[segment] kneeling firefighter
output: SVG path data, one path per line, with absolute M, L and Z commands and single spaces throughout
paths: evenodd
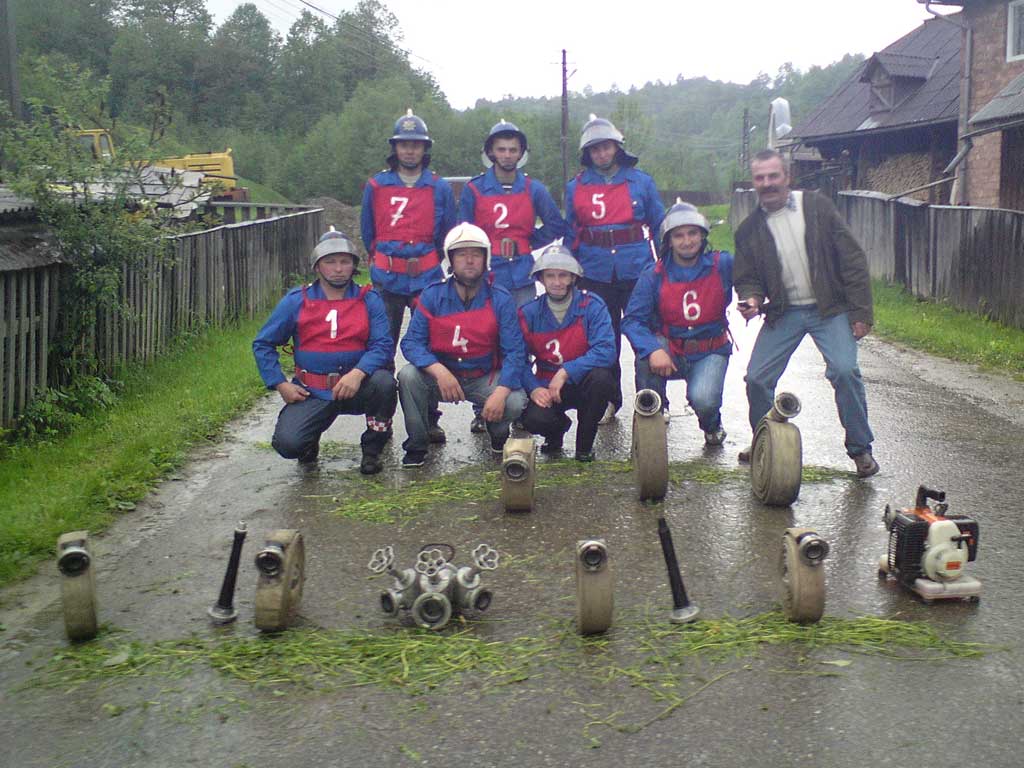
M 578 421 L 574 458 L 584 462 L 594 460 L 593 446 L 598 424 L 617 386 L 613 370 L 616 361 L 615 336 L 606 304 L 598 295 L 577 288 L 576 283 L 584 272 L 568 247 L 556 243 L 545 249 L 536 261 L 533 274 L 547 292 L 519 309 L 519 321 L 532 362 L 524 368 L 523 385 L 530 399 L 521 421 L 526 430 L 546 437 L 541 451 L 550 455 L 561 451 L 565 433 L 572 424 L 565 411 L 576 409 Z
M 408 437 L 404 445 L 403 468 L 423 466 L 427 456 L 429 415 L 438 400 L 455 403 L 467 400 L 480 406 L 493 453 L 501 454 L 513 420 L 519 416 L 527 399 L 520 388 L 525 355 L 512 294 L 489 279 L 490 240 L 482 229 L 464 222 L 455 226 L 444 240 L 445 261 L 451 272 L 449 280 L 432 284 L 423 290 L 400 348 L 409 363 L 398 373 L 399 391 Z
M 666 402 L 666 380 L 686 380 L 687 400 L 696 414 L 707 446 L 722 446 L 726 436 L 720 416 L 725 376 L 732 348 L 725 312 L 732 298 L 732 253 L 708 250 L 709 226 L 704 216 L 691 204 L 679 201 L 667 212 L 660 229 L 658 262 L 647 269 L 639 278 L 628 303 L 622 327 L 635 352 L 636 390 L 653 389 Z
M 362 458 L 360 472 L 373 475 L 381 470 L 380 454 L 391 435 L 391 425 L 397 402 L 395 380 L 388 368 L 395 351 L 382 298 L 368 286 L 359 287 L 353 280 L 360 258 L 348 236 L 332 230 L 324 234 L 310 255 L 310 266 L 317 278 L 309 285 L 291 290 L 277 305 L 252 344 L 260 375 L 268 388 L 277 390 L 285 404 L 279 415 L 272 444 L 282 457 L 312 464 L 318 457 L 320 436 L 340 414 L 366 414 L 366 428 L 361 437 Z M 291 381 L 283 374 L 277 349 L 290 341 L 294 347 L 295 373 Z

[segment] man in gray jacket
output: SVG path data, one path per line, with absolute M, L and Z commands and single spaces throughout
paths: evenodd
M 741 314 L 748 320 L 763 312 L 766 319 L 753 348 L 746 376 L 750 423 L 753 430 L 772 406 L 776 384 L 803 337 L 809 333 L 826 362 L 826 377 L 834 387 L 838 415 L 846 433 L 845 446 L 860 478 L 872 476 L 880 470 L 870 451 L 873 437 L 868 421 L 865 392 L 857 360 L 857 341 L 869 333 L 873 322 L 871 287 L 866 257 L 829 200 L 813 192 L 791 191 L 788 170 L 782 157 L 772 149 L 757 153 L 751 163 L 752 179 L 761 205 L 737 228 L 734 279 Z M 740 453 L 740 462 L 749 461 L 750 448 Z

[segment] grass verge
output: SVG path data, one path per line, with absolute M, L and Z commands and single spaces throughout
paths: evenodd
M 189 447 L 218 436 L 222 424 L 252 404 L 264 390 L 252 359 L 251 341 L 259 325 L 254 320 L 229 329 L 211 329 L 150 364 L 133 366 L 123 372 L 124 392 L 112 410 L 88 418 L 72 435 L 49 443 L 14 446 L 0 464 L 0 585 L 27 575 L 39 560 L 52 554 L 59 534 L 78 529 L 97 531 L 107 526 L 118 512 L 132 509 L 156 481 L 181 464 Z
M 875 330 L 881 337 L 903 343 L 925 352 L 1007 373 L 1018 379 L 1024 378 L 1024 330 L 1008 327 L 971 312 L 956 309 L 945 303 L 917 299 L 900 287 L 880 281 L 873 281 L 873 290 L 875 309 Z

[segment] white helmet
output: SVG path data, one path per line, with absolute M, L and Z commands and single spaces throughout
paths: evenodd
M 540 280 L 542 271 L 550 269 L 564 270 L 579 277 L 583 277 L 583 271 L 578 261 L 574 256 L 569 248 L 562 244 L 555 243 L 547 246 L 537 258 L 531 273 L 535 280 Z
M 446 274 L 451 274 L 451 263 L 450 252 L 459 248 L 474 247 L 483 249 L 485 253 L 485 270 L 489 270 L 490 266 L 491 248 L 490 240 L 486 233 L 479 227 L 467 222 L 456 224 L 447 234 L 444 241 L 444 254 L 442 265 Z

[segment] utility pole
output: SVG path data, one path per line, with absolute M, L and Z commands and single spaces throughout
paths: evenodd
M 17 71 L 17 55 L 14 20 L 14 13 L 9 0 L 0 0 L 0 69 L 3 73 L 0 83 L 9 104 L 11 112 L 15 119 L 21 119 L 21 102 Z
M 749 163 L 749 137 L 750 133 L 749 114 L 749 109 L 744 108 L 743 115 L 743 119 L 741 143 L 740 162 L 741 171 L 745 174 Z
M 562 191 L 562 205 L 564 210 L 566 204 L 565 193 L 565 188 L 568 177 L 568 130 L 569 114 L 568 110 L 567 71 L 566 50 L 562 48 L 562 87 L 561 110 L 561 140 L 562 178 L 563 182 Z

